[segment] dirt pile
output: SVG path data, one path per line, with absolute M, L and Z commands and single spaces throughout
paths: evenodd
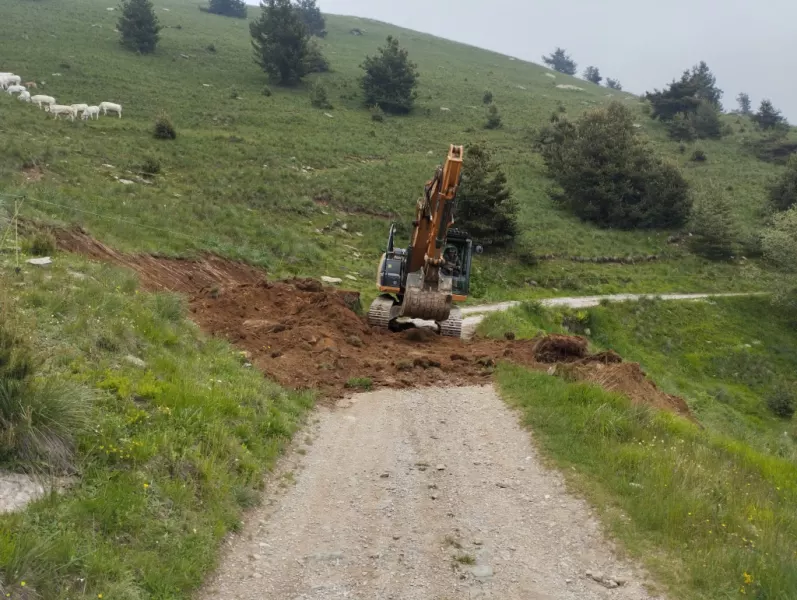
M 612 351 L 589 356 L 586 338 L 560 335 L 541 336 L 532 340 L 457 340 L 419 329 L 396 333 L 372 329 L 355 311 L 360 295 L 326 286 L 315 280 L 304 279 L 270 282 L 259 269 L 210 255 L 194 261 L 119 253 L 93 239 L 80 229 L 56 232 L 59 247 L 129 267 L 137 272 L 145 289 L 177 291 L 188 295 L 192 319 L 207 332 L 222 337 L 241 348 L 253 365 L 285 387 L 317 389 L 327 398 L 340 397 L 359 387 L 386 387 L 451 386 L 488 383 L 497 361 L 506 360 L 538 369 L 569 368 L 571 375 L 628 395 L 632 400 L 688 415 L 684 401 L 661 393 L 636 364 L 625 363 Z

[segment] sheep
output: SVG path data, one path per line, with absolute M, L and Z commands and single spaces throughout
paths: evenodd
M 17 75 L 12 74 L 4 74 L 0 75 L 0 84 L 4 89 L 11 85 L 19 85 L 21 82 L 21 77 Z
M 16 93 L 20 93 L 26 91 L 25 87 L 21 85 L 9 85 L 6 90 L 6 92 L 10 95 L 12 95 Z
M 81 115 L 82 113 L 88 109 L 88 105 L 86 104 L 72 104 L 71 106 L 75 111 L 77 116 Z
M 43 95 L 35 95 L 30 98 L 30 101 L 35 104 L 40 108 L 43 108 L 45 104 L 47 106 L 57 103 L 54 97 Z
M 25 90 L 19 94 L 18 99 L 21 101 L 27 102 L 31 102 L 31 96 L 29 91 Z
M 75 109 L 71 106 L 53 104 L 48 106 L 47 110 L 52 114 L 57 121 L 60 115 L 67 115 L 70 119 L 70 120 L 74 121 L 76 114 Z
M 83 111 L 82 116 L 82 120 L 88 120 L 89 118 L 98 119 L 100 110 L 99 106 L 90 106 L 85 110 Z
M 98 109 L 102 110 L 104 115 L 107 115 L 109 111 L 112 112 L 116 112 L 121 119 L 122 111 L 122 107 L 121 105 L 109 102 L 101 102 Z

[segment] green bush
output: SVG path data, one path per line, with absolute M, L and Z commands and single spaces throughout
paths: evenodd
M 351 389 L 358 389 L 367 391 L 372 389 L 373 383 L 371 378 L 367 377 L 352 377 L 345 382 L 345 387 Z
M 161 173 L 162 168 L 159 160 L 155 158 L 151 157 L 146 157 L 143 162 L 140 168 L 142 173 L 147 177 L 152 177 Z
M 486 90 L 484 93 L 483 98 L 483 103 L 487 105 L 491 104 L 493 102 L 493 98 L 494 98 L 493 94 L 490 90 Z
M 693 206 L 690 221 L 690 228 L 692 235 L 689 241 L 691 250 L 695 253 L 714 260 L 724 260 L 733 257 L 737 234 L 737 228 L 733 215 L 730 202 L 720 189 L 716 188 L 698 197 Z
M 704 150 L 700 149 L 693 150 L 693 152 L 690 160 L 694 162 L 703 162 L 707 161 L 707 156 Z
M 629 109 L 619 102 L 613 102 L 607 107 L 590 111 L 573 123 L 565 115 L 555 114 L 551 117 L 551 123 L 540 131 L 536 140 L 536 148 L 542 155 L 549 175 L 561 189 L 561 193 L 554 193 L 554 199 L 581 218 L 605 227 L 634 228 L 659 228 L 680 226 L 687 220 L 691 206 L 691 198 L 688 184 L 676 166 L 656 155 L 636 132 L 633 115 Z
M 242 0 L 209 0 L 209 11 L 210 13 L 239 18 L 247 18 L 247 4 Z
M 664 124 L 670 138 L 677 141 L 685 142 L 692 141 L 697 137 L 697 133 L 694 127 L 692 120 L 684 113 L 679 113 Z
M 85 429 L 89 420 L 90 394 L 85 389 L 53 379 L 36 379 L 35 375 L 38 365 L 26 343 L 12 331 L 4 319 L 0 324 L 0 462 L 27 469 L 66 471 L 70 469 L 75 445 L 75 436 Z
M 316 81 L 312 87 L 310 93 L 310 100 L 313 107 L 321 109 L 331 109 L 332 107 L 328 99 L 327 89 L 321 81 Z
M 370 108 L 371 113 L 371 117 L 373 121 L 378 122 L 383 122 L 385 118 L 385 114 L 377 104 Z
M 23 248 L 26 252 L 35 256 L 48 256 L 53 254 L 56 250 L 57 246 L 55 237 L 48 231 L 38 231 L 29 238 L 23 243 Z
M 311 35 L 321 37 L 325 37 L 327 33 L 325 29 L 325 19 L 319 8 L 317 7 L 316 0 L 298 0 L 293 9 L 298 13 L 300 18 Z
M 797 396 L 794 391 L 786 387 L 780 387 L 769 395 L 766 401 L 768 407 L 772 413 L 781 418 L 791 420 L 797 410 Z
M 267 97 L 271 97 L 273 92 L 272 91 L 269 86 L 265 85 L 262 91 L 263 95 Z
M 570 75 L 575 75 L 577 71 L 577 63 L 573 61 L 564 48 L 557 47 L 554 52 L 550 55 L 542 57 L 543 62 L 552 69 L 558 72 Z
M 388 35 L 386 46 L 379 48 L 377 56 L 368 56 L 360 67 L 366 72 L 361 80 L 366 106 L 378 105 L 381 109 L 391 113 L 407 113 L 412 110 L 417 94 L 416 90 L 418 76 L 417 65 L 409 60 L 407 50 L 400 47 L 398 39 Z
M 330 65 L 323 53 L 320 45 L 315 39 L 311 39 L 308 43 L 307 48 L 307 54 L 305 59 L 306 69 L 307 73 L 325 73 L 330 71 Z
M 485 124 L 485 129 L 497 129 L 501 127 L 502 123 L 502 118 L 498 109 L 495 104 L 491 104 L 487 110 L 487 120 Z
M 166 140 L 167 139 L 172 140 L 176 139 L 177 135 L 175 127 L 166 113 L 161 113 L 156 120 L 154 128 L 154 138 Z
M 307 29 L 289 0 L 269 0 L 261 4 L 262 10 L 259 19 L 249 23 L 255 60 L 274 82 L 284 85 L 296 85 L 307 73 L 308 40 L 309 36 Z
M 780 211 L 786 210 L 797 204 L 797 155 L 793 155 L 788 162 L 786 169 L 770 188 L 769 193 L 771 203 L 774 209 Z

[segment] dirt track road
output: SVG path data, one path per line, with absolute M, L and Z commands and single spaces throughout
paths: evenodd
M 507 408 L 490 386 L 448 389 L 384 390 L 341 400 L 337 409 L 320 408 L 300 440 L 307 436 L 301 450 L 283 460 L 281 486 L 271 482 L 265 504 L 251 515 L 241 533 L 232 539 L 219 569 L 200 594 L 200 599 L 239 599 L 320 600 L 335 599 L 454 600 L 474 598 L 509 600 L 645 600 L 651 597 L 642 586 L 643 578 L 628 564 L 617 560 L 585 503 L 567 494 L 561 476 L 542 467 L 515 413 Z M 585 575 L 588 570 L 625 583 L 611 590 Z
M 542 306 L 551 307 L 587 308 L 597 306 L 603 301 L 618 302 L 637 301 L 644 298 L 656 298 L 667 301 L 674 300 L 689 301 L 702 300 L 713 297 L 722 297 L 745 296 L 754 295 L 749 293 L 711 293 L 707 294 L 621 294 L 598 296 L 566 297 L 543 299 L 539 301 Z M 522 304 L 518 301 L 508 301 L 493 304 L 463 307 L 461 311 L 465 317 L 463 323 L 462 337 L 467 340 L 473 336 L 479 324 L 485 318 L 486 314 L 505 311 Z

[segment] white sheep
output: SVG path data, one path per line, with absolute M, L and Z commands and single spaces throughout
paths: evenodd
M 9 85 L 6 90 L 6 92 L 10 95 L 12 95 L 16 93 L 20 93 L 26 91 L 25 87 L 21 85 Z
M 21 82 L 21 77 L 17 75 L 12 74 L 4 74 L 0 75 L 0 84 L 4 89 L 11 85 L 19 85 Z
M 76 114 L 76 116 L 80 116 L 82 113 L 88 109 L 88 105 L 86 104 L 73 104 L 71 105 L 74 110 L 75 110 Z
M 74 122 L 76 115 L 75 109 L 71 106 L 53 104 L 48 106 L 46 110 L 48 110 L 52 114 L 57 121 L 60 115 L 67 115 Z
M 82 120 L 87 120 L 90 118 L 94 119 L 98 119 L 100 111 L 99 106 L 90 106 L 85 110 L 83 111 L 82 116 Z
M 44 95 L 35 95 L 30 98 L 31 102 L 35 104 L 40 108 L 51 105 L 56 103 L 55 98 L 50 96 Z
M 104 115 L 107 115 L 109 111 L 112 112 L 116 112 L 121 119 L 122 111 L 122 105 L 109 102 L 101 102 L 98 109 L 102 110 Z
M 21 101 L 27 102 L 31 102 L 31 96 L 29 91 L 25 90 L 19 94 L 18 99 Z

